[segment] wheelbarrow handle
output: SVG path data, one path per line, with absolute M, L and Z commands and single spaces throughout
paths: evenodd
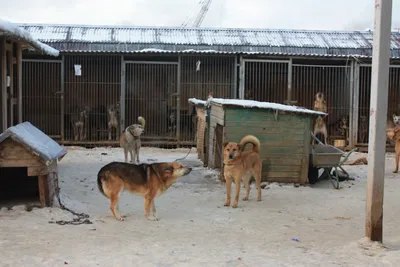
M 317 141 L 318 144 L 323 144 L 313 133 L 312 131 L 311 134 L 311 135 L 314 140 Z

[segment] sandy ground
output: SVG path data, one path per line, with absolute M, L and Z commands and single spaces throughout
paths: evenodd
M 161 219 L 158 223 L 146 220 L 143 214 L 143 202 L 141 198 L 124 193 L 120 203 L 121 212 L 128 217 L 122 223 L 111 216 L 108 200 L 97 191 L 96 175 L 101 166 L 115 160 L 123 160 L 123 154 L 120 149 L 102 148 L 93 149 L 69 148 L 68 154 L 59 164 L 59 177 L 62 201 L 67 206 L 77 211 L 88 213 L 93 224 L 76 226 L 49 224 L 49 220 L 63 220 L 73 218 L 68 212 L 56 208 L 34 209 L 28 213 L 23 206 L 14 206 L 12 210 L 4 208 L 0 210 L 0 266 L 209 266 L 397 266 L 400 261 L 400 235 L 398 229 L 400 218 L 400 174 L 393 175 L 393 154 L 388 154 L 386 164 L 384 230 L 384 246 L 366 241 L 364 235 L 366 184 L 366 166 L 345 166 L 356 180 L 351 183 L 342 182 L 342 190 L 335 190 L 327 179 L 313 186 L 297 187 L 293 185 L 270 184 L 262 192 L 264 201 L 256 202 L 254 186 L 248 202 L 240 201 L 238 209 L 224 207 L 225 187 L 217 181 L 217 172 L 203 168 L 193 152 L 182 162 L 195 168 L 193 172 L 179 181 L 155 202 Z M 142 148 L 141 158 L 144 162 L 171 161 L 184 156 L 188 150 L 165 150 L 150 148 Z M 358 154 L 351 158 L 362 156 Z

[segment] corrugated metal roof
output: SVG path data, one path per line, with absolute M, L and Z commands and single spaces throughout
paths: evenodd
M 48 44 L 61 51 L 82 52 L 145 52 L 164 53 L 181 52 L 191 50 L 191 52 L 226 53 L 251 53 L 297 55 L 310 55 L 343 56 L 354 55 L 372 57 L 373 32 L 367 31 L 326 31 L 292 30 L 250 29 L 196 28 L 168 27 L 135 27 L 71 25 L 25 24 L 18 24 L 39 40 Z M 391 42 L 392 57 L 400 57 L 400 32 L 392 32 Z

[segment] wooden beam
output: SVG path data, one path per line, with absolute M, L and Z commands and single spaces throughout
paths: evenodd
M 1 107 L 1 128 L 2 132 L 6 130 L 7 128 L 7 91 L 6 74 L 7 76 L 6 67 L 6 43 L 5 38 L 0 38 L 0 71 L 1 69 L 0 78 L 0 88 L 1 94 L 0 92 L 2 104 Z
M 388 102 L 388 83 L 389 75 L 390 53 L 391 24 L 392 12 L 392 0 L 375 0 L 375 18 L 374 29 L 373 52 L 372 67 L 371 90 L 370 115 L 370 124 L 368 166 L 367 198 L 366 203 L 366 225 L 365 234 L 370 240 L 382 242 L 383 218 L 383 203 L 384 185 L 385 163 L 386 135 L 386 121 Z
M 11 50 L 12 51 L 7 51 L 8 66 L 9 72 L 10 81 L 9 92 L 10 96 L 9 97 L 9 125 L 12 126 L 14 125 L 14 79 L 13 59 L 13 51 Z
M 49 175 L 42 175 L 38 176 L 39 193 L 40 199 L 41 208 L 50 206 L 49 195 L 48 176 Z
M 20 43 L 18 41 L 17 46 L 17 80 L 18 100 L 18 123 L 22 123 L 22 48 Z

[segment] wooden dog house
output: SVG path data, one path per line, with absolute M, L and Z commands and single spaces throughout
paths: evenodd
M 39 195 L 41 207 L 49 206 L 53 206 L 53 200 L 56 195 L 56 191 L 58 188 L 58 176 L 57 161 L 63 158 L 67 151 L 48 136 L 28 122 L 25 122 L 9 128 L 5 132 L 0 135 L 0 168 L 26 168 L 27 176 L 36 176 L 38 180 Z M 13 179 L 13 177 L 0 177 L 3 179 Z
M 220 169 L 223 171 L 223 142 L 239 142 L 245 135 L 254 135 L 260 140 L 261 146 L 261 158 L 263 162 L 262 180 L 270 182 L 295 183 L 304 184 L 308 182 L 308 172 L 312 125 L 313 120 L 318 116 L 326 116 L 327 114 L 299 107 L 265 102 L 260 102 L 248 100 L 224 99 L 220 99 L 214 98 L 211 102 L 208 154 L 208 167 Z
M 193 104 L 195 106 L 196 110 L 197 118 L 196 145 L 198 158 L 203 162 L 204 166 L 206 166 L 208 161 L 207 154 L 207 131 L 208 127 L 207 122 L 209 122 L 209 120 L 207 120 L 207 114 L 206 101 L 193 98 L 189 98 L 189 103 Z

